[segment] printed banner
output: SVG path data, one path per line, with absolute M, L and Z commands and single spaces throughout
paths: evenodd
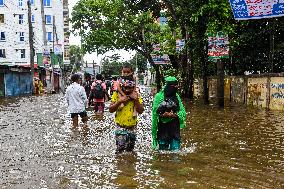
M 236 20 L 240 20 L 259 19 L 264 18 L 277 17 L 284 16 L 284 0 L 230 0 L 230 3 Z
M 208 53 L 209 59 L 227 58 L 229 58 L 229 43 L 228 36 L 223 34 L 224 33 L 220 32 L 215 35 L 209 34 L 208 41 Z
M 163 54 L 161 53 L 161 49 L 159 44 L 155 44 L 154 46 L 153 44 L 153 54 L 152 52 L 151 56 L 155 64 L 169 64 L 170 62 L 169 56 L 167 54 Z
M 184 49 L 185 45 L 185 39 L 177 39 L 176 42 L 176 52 L 180 52 Z

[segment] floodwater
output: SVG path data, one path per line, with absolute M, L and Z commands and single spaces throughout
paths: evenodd
M 90 117 L 87 128 L 80 127 L 76 129 L 72 128 L 70 117 L 67 112 L 66 104 L 62 95 L 24 97 L 0 100 L 0 188 L 17 188 L 21 189 L 32 188 L 75 188 L 187 188 L 284 188 L 284 112 L 270 111 L 248 107 L 237 104 L 228 106 L 222 110 L 212 106 L 204 106 L 198 103 L 185 103 L 188 109 L 187 126 L 182 132 L 183 141 L 181 151 L 172 153 L 164 152 L 156 152 L 151 149 L 151 100 L 147 91 L 144 95 L 146 110 L 140 117 L 140 122 L 137 128 L 138 139 L 134 153 L 127 153 L 119 155 L 115 155 L 115 144 L 113 132 L 115 127 L 113 120 L 113 114 L 106 112 L 104 116 L 95 116 L 90 110 L 88 113 Z

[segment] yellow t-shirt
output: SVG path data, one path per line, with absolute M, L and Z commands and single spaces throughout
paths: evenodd
M 125 106 L 122 106 L 118 107 L 118 108 L 115 115 L 115 122 L 119 125 L 125 127 L 132 127 L 137 125 L 137 116 L 134 115 L 134 107 L 135 109 L 134 102 L 132 101 L 128 101 L 128 102 L 123 105 Z M 118 92 L 114 92 L 111 99 L 111 102 L 114 103 L 118 102 L 119 98 L 119 96 Z M 139 94 L 139 103 L 142 104 L 143 102 L 142 98 Z

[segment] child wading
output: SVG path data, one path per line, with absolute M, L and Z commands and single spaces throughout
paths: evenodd
M 135 91 L 135 83 L 132 78 L 124 81 L 121 85 L 121 89 L 125 95 L 119 95 L 119 91 L 114 91 L 112 96 L 111 103 L 109 110 L 111 113 L 115 112 L 115 122 L 117 126 L 115 131 L 116 147 L 117 145 L 116 153 L 124 152 L 124 150 L 128 151 L 132 151 L 134 148 L 136 138 L 135 129 L 137 122 L 137 114 L 134 112 L 138 112 L 140 115 L 144 110 L 142 103 L 142 99 L 140 95 Z M 125 104 L 122 106 L 120 105 Z
M 178 82 L 175 77 L 167 77 L 165 87 L 158 93 L 155 96 L 152 109 L 152 146 L 154 149 L 165 150 L 176 150 L 180 149 L 181 138 L 180 135 L 180 129 L 184 128 L 185 125 L 186 113 L 180 97 L 177 93 L 177 88 Z

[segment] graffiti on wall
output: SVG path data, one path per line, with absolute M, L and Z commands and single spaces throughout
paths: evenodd
M 236 78 L 238 77 L 232 79 L 232 81 L 231 88 L 232 100 L 236 102 L 244 102 L 245 88 L 246 88 L 244 79 L 240 77 L 241 78 Z
M 284 83 L 281 84 L 277 83 L 278 84 L 273 83 L 272 85 L 271 83 L 271 88 L 274 89 L 271 95 L 273 99 L 274 98 L 279 99 L 284 99 L 284 95 L 282 90 L 284 89 Z M 278 91 L 275 91 L 276 90 Z
M 266 89 L 266 84 L 261 82 L 256 82 L 258 83 L 253 82 L 255 83 L 249 83 L 248 86 L 248 102 L 252 104 L 253 105 L 265 105 L 262 103 L 266 100 L 264 99 L 263 99 L 262 95 L 264 91 L 265 87 Z

